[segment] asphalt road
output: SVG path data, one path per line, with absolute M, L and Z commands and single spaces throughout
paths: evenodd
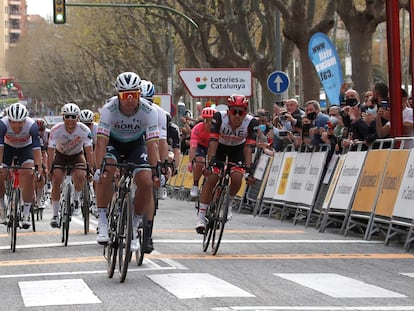
M 218 311 L 237 310 L 414 310 L 414 253 L 404 251 L 401 244 L 395 242 L 385 247 L 380 239 L 365 242 L 361 234 L 353 233 L 346 237 L 340 235 L 338 229 L 327 229 L 325 233 L 320 233 L 314 228 L 266 217 L 254 217 L 246 211 L 233 212 L 233 219 L 226 227 L 222 243 L 216 257 L 202 251 L 202 237 L 194 232 L 196 213 L 193 202 L 168 199 L 161 202 L 155 223 L 154 234 L 155 251 L 146 258 L 141 268 L 132 260 L 125 283 L 120 284 L 116 275 L 111 279 L 107 277 L 103 248 L 95 243 L 96 219 L 91 222 L 91 232 L 87 235 L 83 234 L 81 217 L 73 217 L 68 247 L 64 247 L 60 241 L 60 230 L 49 228 L 50 208 L 45 211 L 44 219 L 37 222 L 37 231 L 25 230 L 18 231 L 16 252 L 12 253 L 9 248 L 10 241 L 5 226 L 0 225 L 0 310 L 214 310 Z

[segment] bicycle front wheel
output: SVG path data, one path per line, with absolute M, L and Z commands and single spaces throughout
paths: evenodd
M 216 255 L 219 248 L 220 244 L 223 234 L 225 225 L 227 221 L 228 212 L 228 208 L 230 200 L 229 195 L 229 186 L 225 186 L 222 190 L 215 212 L 215 217 L 214 215 L 215 222 L 212 235 L 212 255 Z
M 71 187 L 68 183 L 67 185 L 64 191 L 65 191 L 65 199 L 63 202 L 62 226 L 62 241 L 64 244 L 64 246 L 67 246 L 68 242 L 69 232 L 71 213 Z
M 20 206 L 20 193 L 19 189 L 14 189 L 12 192 L 11 208 L 10 213 L 9 225 L 11 225 L 10 237 L 11 239 L 11 244 L 10 244 L 12 252 L 15 252 L 16 248 L 17 232 L 17 227 L 19 226 Z
M 89 231 L 89 208 L 91 204 L 90 201 L 90 186 L 88 182 L 86 181 L 82 191 L 82 198 L 81 203 L 82 201 L 82 213 L 84 224 L 84 234 L 86 235 Z
M 118 248 L 118 239 L 117 226 L 119 215 L 119 211 L 115 194 L 112 199 L 111 204 L 109 209 L 108 222 L 108 228 L 109 242 L 105 245 L 104 250 L 104 256 L 107 261 L 107 274 L 109 278 L 112 278 L 114 273 L 116 264 Z
M 118 234 L 119 232 L 118 241 L 118 265 L 119 280 L 122 284 L 126 277 L 129 262 L 131 258 L 131 253 L 130 249 L 132 237 L 132 211 L 130 199 L 130 194 L 126 193 L 121 203 L 121 211 L 120 216 L 118 222 Z

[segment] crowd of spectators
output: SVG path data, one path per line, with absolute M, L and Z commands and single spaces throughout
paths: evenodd
M 382 82 L 377 82 L 372 89 L 364 92 L 362 101 L 357 91 L 351 88 L 347 88 L 345 84 L 341 90 L 341 105 L 329 106 L 329 109 L 322 109 L 318 101 L 314 100 L 307 101 L 301 108 L 297 100 L 293 98 L 274 103 L 273 108 L 273 115 L 260 108 L 255 114 L 260 123 L 258 139 L 258 147 L 265 149 L 267 153 L 281 151 L 288 145 L 292 145 L 296 147 L 305 146 L 312 148 L 316 148 L 322 145 L 330 145 L 332 152 L 341 153 L 358 148 L 365 151 L 378 139 L 389 138 L 391 133 L 390 110 L 394 104 L 389 102 L 388 85 Z M 401 91 L 402 103 L 403 136 L 413 137 L 413 109 L 410 103 L 411 98 L 403 87 Z M 413 142 L 409 141 L 404 143 L 404 148 L 413 148 Z

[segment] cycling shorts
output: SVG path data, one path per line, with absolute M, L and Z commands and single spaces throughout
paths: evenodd
M 26 163 L 27 162 L 34 162 L 33 152 L 32 148 L 32 144 L 22 148 L 15 148 L 10 146 L 6 144 L 4 144 L 3 160 L 3 164 L 10 166 L 12 165 L 13 159 L 15 156 L 17 160 L 17 163 L 13 163 L 15 165 L 21 165 Z

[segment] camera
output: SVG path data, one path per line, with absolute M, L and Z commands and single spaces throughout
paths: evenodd
M 381 107 L 384 109 L 389 109 L 389 103 L 386 101 L 381 101 Z
M 287 119 L 286 113 L 288 112 L 284 112 L 280 114 L 282 115 L 279 116 L 279 120 L 282 121 L 286 121 Z

